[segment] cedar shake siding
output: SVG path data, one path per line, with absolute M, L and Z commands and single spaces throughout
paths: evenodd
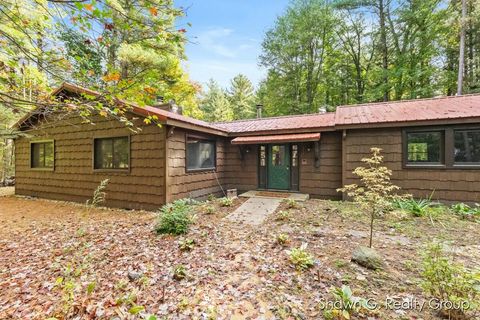
M 325 132 L 321 134 L 320 147 L 320 155 L 319 166 L 315 168 L 315 159 L 313 143 L 308 143 L 300 144 L 300 159 L 299 163 L 300 167 L 300 192 L 310 194 L 312 198 L 333 199 L 342 199 L 342 195 L 335 190 L 342 186 L 342 134 L 339 132 Z M 309 145 L 310 151 L 307 150 Z
M 258 189 L 258 145 L 252 145 L 248 146 L 249 152 L 243 152 L 243 161 L 242 159 L 240 149 L 243 146 L 234 145 L 228 140 L 226 148 L 225 180 L 224 181 L 226 188 L 230 189 L 234 188 L 238 189 L 238 193 Z
M 344 141 L 344 183 L 347 184 L 358 182 L 355 178 L 352 172 L 357 166 L 363 166 L 360 158 L 369 157 L 371 147 L 380 147 L 384 156 L 385 165 L 393 171 L 392 182 L 401 187 L 403 191 L 411 194 L 417 198 L 427 198 L 434 190 L 433 199 L 438 199 L 443 201 L 468 202 L 480 202 L 480 169 L 442 169 L 408 168 L 403 167 L 402 156 L 402 128 L 390 128 L 388 129 L 363 129 L 347 130 Z
M 328 132 L 322 134 L 320 142 L 320 160 L 318 169 L 315 167 L 315 163 L 313 147 L 313 143 L 297 143 L 300 151 L 299 156 L 299 164 L 300 168 L 299 177 L 299 192 L 310 194 L 313 198 L 336 199 L 341 199 L 341 194 L 335 191 L 342 186 L 342 165 L 341 132 Z M 241 160 L 240 146 L 228 144 L 226 148 L 225 183 L 226 188 L 236 188 L 241 192 L 250 190 L 254 190 L 258 188 L 258 145 L 249 145 L 250 152 L 243 152 L 243 160 Z M 310 147 L 310 151 L 306 150 Z
M 167 157 L 168 161 L 167 174 L 167 179 L 168 191 L 167 202 L 183 198 L 196 198 L 201 199 L 205 198 L 210 194 L 221 195 L 222 193 L 218 182 L 223 183 L 225 160 L 225 144 L 226 142 L 224 138 L 186 130 L 179 128 L 173 128 L 173 134 L 167 137 Z M 216 141 L 216 170 L 211 170 L 188 172 L 186 166 L 186 140 L 187 134 L 198 135 Z
M 298 144 L 298 191 L 310 194 L 313 198 L 338 199 L 345 197 L 335 189 L 359 181 L 352 172 L 356 167 L 364 165 L 360 159 L 369 157 L 372 146 L 382 148 L 386 166 L 393 171 L 392 181 L 417 198 L 429 197 L 435 189 L 433 199 L 445 201 L 480 202 L 480 128 L 480 94 L 462 96 L 377 103 L 337 107 L 334 113 L 285 116 L 218 123 L 211 123 L 163 110 L 173 108 L 171 104 L 141 107 L 123 100 L 116 101 L 135 114 L 136 126 L 144 129 L 132 134 L 121 122 L 99 118 L 94 119 L 95 125 L 82 123 L 78 116 L 59 121 L 50 121 L 35 129 L 24 131 L 31 136 L 16 138 L 16 194 L 79 202 L 91 199 L 94 191 L 103 179 L 110 179 L 107 189 L 107 206 L 140 209 L 157 209 L 165 203 L 182 198 L 206 198 L 209 194 L 222 195 L 222 189 L 236 188 L 240 192 L 259 189 L 259 144 Z M 128 170 L 94 170 L 94 138 L 110 138 L 128 135 L 130 143 L 130 164 Z M 96 164 L 124 166 L 126 162 L 121 153 L 114 153 L 117 147 L 125 151 L 126 139 L 98 142 L 98 148 L 105 148 L 105 158 Z M 65 82 L 51 94 L 61 99 L 70 95 L 79 98 L 84 94 L 101 97 L 100 93 Z M 288 166 L 280 165 L 277 172 L 285 183 L 288 173 L 295 180 L 290 187 L 297 190 L 296 171 L 292 172 Z M 38 118 L 32 112 L 18 121 L 15 128 L 26 129 Z M 142 119 L 154 115 L 163 126 L 145 125 Z M 405 131 L 404 128 L 435 130 L 428 135 Z M 52 149 L 54 139 L 55 168 L 44 168 L 51 166 L 51 157 L 45 157 Z M 409 165 L 404 165 L 404 149 L 411 147 Z M 187 140 L 191 135 L 193 139 L 188 148 L 194 160 L 187 158 Z M 407 146 L 401 141 L 407 135 L 413 142 Z M 215 141 L 215 166 L 213 166 L 212 141 Z M 266 166 L 260 178 L 267 179 Z M 32 162 L 30 158 L 31 149 L 36 152 Z M 457 138 L 455 129 L 463 134 Z M 285 188 L 285 184 L 279 184 L 279 188 Z M 30 142 L 39 142 L 31 147 Z
M 16 194 L 68 201 L 84 202 L 92 197 L 94 191 L 103 179 L 111 179 L 106 189 L 106 205 L 112 207 L 155 210 L 159 208 L 165 201 L 165 187 L 164 183 L 165 165 L 165 128 L 160 128 L 154 125 L 143 125 L 140 118 L 135 124 L 143 129 L 138 133 L 133 133 L 127 129 L 125 125 L 115 120 L 109 120 L 102 118 L 93 119 L 94 125 L 82 123 L 80 117 L 71 118 L 42 125 L 38 129 L 27 132 L 32 136 L 27 138 L 21 137 L 16 140 Z M 93 139 L 103 137 L 114 137 L 115 136 L 130 136 L 130 169 L 125 171 L 113 170 L 93 170 Z M 55 162 L 53 171 L 42 171 L 30 168 L 30 142 L 44 139 L 54 139 Z

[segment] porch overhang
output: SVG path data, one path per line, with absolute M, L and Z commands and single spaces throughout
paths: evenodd
M 277 143 L 300 142 L 320 141 L 321 133 L 302 133 L 300 134 L 293 134 L 273 135 L 251 136 L 245 136 L 234 138 L 231 142 L 232 144 L 237 145 L 256 144 Z

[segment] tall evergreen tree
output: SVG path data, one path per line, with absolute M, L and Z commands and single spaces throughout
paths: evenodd
M 240 119 L 246 119 L 255 117 L 256 112 L 255 107 L 255 100 L 256 100 L 254 87 L 249 79 L 244 75 L 240 74 L 236 76 L 231 80 L 230 88 L 227 90 L 228 95 L 228 99 L 230 102 L 233 113 L 233 117 L 235 120 Z
M 203 118 L 204 120 L 212 122 L 229 121 L 234 119 L 233 111 L 226 93 L 219 85 L 219 84 L 212 79 L 211 78 L 207 84 L 207 90 L 201 98 L 200 104 L 200 108 L 203 113 Z

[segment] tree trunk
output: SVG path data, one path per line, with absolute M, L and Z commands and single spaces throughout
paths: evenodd
M 472 19 L 469 19 L 468 28 L 468 62 L 466 66 L 465 74 L 468 75 L 467 83 L 468 91 L 470 91 L 475 87 L 474 64 L 474 46 L 475 48 L 474 34 L 475 32 L 473 24 Z M 474 11 L 473 2 L 474 1 L 470 1 L 468 7 L 468 12 L 472 13 Z
M 383 101 L 389 101 L 388 70 L 388 51 L 386 35 L 385 9 L 385 5 L 384 0 L 379 0 L 379 15 L 380 33 L 380 37 L 382 57 L 383 79 L 384 87 Z
M 457 89 L 457 95 L 462 95 L 463 91 L 463 84 L 464 68 L 465 46 L 465 33 L 467 10 L 467 5 L 466 0 L 462 0 L 462 5 L 461 26 L 460 37 L 459 60 L 458 74 Z
M 3 144 L 1 155 L 1 168 L 2 170 L 0 178 L 0 186 L 3 186 L 6 180 L 8 173 L 8 139 L 4 139 Z
M 369 247 L 372 248 L 373 242 L 373 229 L 375 214 L 375 210 L 373 209 L 371 213 L 370 222 L 370 232 Z

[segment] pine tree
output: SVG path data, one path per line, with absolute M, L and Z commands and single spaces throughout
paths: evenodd
M 221 88 L 217 82 L 212 79 L 207 83 L 207 88 L 208 90 L 201 99 L 200 105 L 203 115 L 204 120 L 213 122 L 224 121 L 228 121 L 233 120 L 234 116 L 233 113 L 232 108 L 228 99 L 225 91 Z
M 228 98 L 230 102 L 233 113 L 234 120 L 253 118 L 255 115 L 255 95 L 254 88 L 250 80 L 244 75 L 239 74 L 231 80 L 230 90 L 229 88 L 228 93 Z

